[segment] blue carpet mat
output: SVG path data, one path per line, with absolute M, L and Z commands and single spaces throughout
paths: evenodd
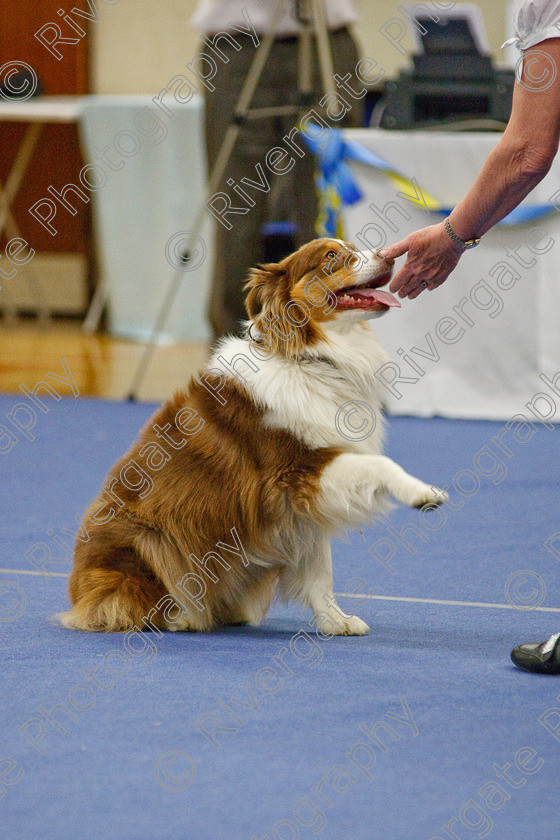
M 2 633 L 2 747 L 0 754 L 0 836 L 5 840 L 70 838 L 120 840 L 313 838 L 360 840 L 422 840 L 479 837 L 557 840 L 560 821 L 557 794 L 560 747 L 560 679 L 524 674 L 511 665 L 508 652 L 517 642 L 543 639 L 560 628 L 557 558 L 543 544 L 558 528 L 559 477 L 557 430 L 542 428 L 525 444 L 503 436 L 511 454 L 506 456 L 492 440 L 504 425 L 496 423 L 395 418 L 390 421 L 387 453 L 417 476 L 440 485 L 458 485 L 444 514 L 396 509 L 386 522 L 334 543 L 335 591 L 360 592 L 367 597 L 340 600 L 372 626 L 368 637 L 321 640 L 310 631 L 307 612 L 275 605 L 259 628 L 233 628 L 207 635 L 165 633 L 144 651 L 127 652 L 120 634 L 79 634 L 51 625 L 48 617 L 66 607 L 67 556 L 54 539 L 63 529 L 76 530 L 76 520 L 154 407 L 81 399 L 49 403 L 48 414 L 38 413 L 32 442 L 23 435 L 0 460 L 3 517 L 0 556 L 0 571 L 0 626 Z M 33 573 L 40 543 L 51 545 L 53 577 Z M 18 398 L 0 397 L 0 425 Z

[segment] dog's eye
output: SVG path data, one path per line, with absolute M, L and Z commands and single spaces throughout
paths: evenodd
M 337 252 L 332 250 L 328 252 L 327 253 L 325 256 L 326 259 L 332 259 L 336 257 L 337 256 Z

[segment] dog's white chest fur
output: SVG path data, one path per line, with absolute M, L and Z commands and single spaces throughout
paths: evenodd
M 237 380 L 247 389 L 258 406 L 266 409 L 265 422 L 269 427 L 285 429 L 310 448 L 335 447 L 354 452 L 376 453 L 381 450 L 383 438 L 382 397 L 380 384 L 374 374 L 388 358 L 370 329 L 365 324 L 329 324 L 328 341 L 319 343 L 297 360 L 288 359 L 277 353 L 267 360 L 260 359 L 249 350 L 249 341 L 232 336 L 222 341 L 209 363 L 210 368 L 224 370 L 225 375 L 233 377 L 235 373 L 224 369 L 224 360 L 229 362 L 237 357 L 236 366 Z M 250 362 L 245 363 L 240 355 L 245 356 Z

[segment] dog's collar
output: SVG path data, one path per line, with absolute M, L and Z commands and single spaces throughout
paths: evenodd
M 303 355 L 301 354 L 294 357 L 291 360 L 299 363 L 304 362 L 311 363 L 315 362 L 327 364 L 338 371 L 338 367 L 332 359 L 321 355 L 317 356 Z M 250 331 L 255 324 L 251 323 L 248 328 L 247 333 L 248 331 L 249 341 L 257 344 L 261 341 L 261 336 L 254 337 Z
M 325 356 L 310 356 L 300 355 L 293 358 L 297 362 L 306 362 L 311 363 L 315 362 L 327 364 L 333 368 L 337 370 L 339 369 L 335 362 L 331 359 Z

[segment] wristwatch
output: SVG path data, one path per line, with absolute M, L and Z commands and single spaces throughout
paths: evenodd
M 450 224 L 449 217 L 447 217 L 444 222 L 444 226 L 446 231 L 449 236 L 455 243 L 459 245 L 465 250 L 470 249 L 478 245 L 482 238 L 475 238 L 465 241 L 461 240 L 453 231 Z

